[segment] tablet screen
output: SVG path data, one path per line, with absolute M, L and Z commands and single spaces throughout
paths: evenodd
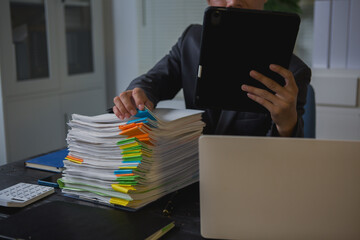
M 241 85 L 245 84 L 269 90 L 262 84 L 249 76 L 250 70 L 255 70 L 276 81 L 280 84 L 284 86 L 284 79 L 279 75 L 273 72 L 269 68 L 269 64 L 277 64 L 282 66 L 288 68 L 298 32 L 300 20 L 297 14 L 267 11 L 232 8 L 212 7 L 208 7 L 205 12 L 204 16 L 199 65 L 195 100 L 195 104 L 200 108 L 206 108 L 241 111 L 246 112 L 268 112 L 264 107 L 248 98 L 246 92 L 241 90 Z

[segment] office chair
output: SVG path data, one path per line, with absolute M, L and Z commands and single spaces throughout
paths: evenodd
M 304 122 L 304 137 L 307 138 L 315 138 L 316 134 L 316 114 L 315 97 L 315 93 L 313 88 L 309 83 L 308 88 L 306 102 L 305 107 L 304 105 L 305 112 L 303 116 Z

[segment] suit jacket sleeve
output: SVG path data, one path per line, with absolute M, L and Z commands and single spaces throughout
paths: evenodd
M 169 53 L 165 56 L 151 69 L 145 74 L 140 76 L 132 81 L 127 89 L 132 89 L 136 87 L 142 88 L 145 92 L 148 98 L 152 101 L 155 106 L 159 101 L 172 99 L 179 91 L 182 87 L 181 72 L 181 48 L 183 39 L 186 34 L 188 30 L 191 26 L 189 26 L 178 40 L 178 41 L 172 48 Z

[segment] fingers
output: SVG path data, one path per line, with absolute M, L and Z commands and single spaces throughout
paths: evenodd
M 255 79 L 262 83 L 263 84 L 267 87 L 274 92 L 276 92 L 281 91 L 281 87 L 278 83 L 263 75 L 254 70 L 250 71 L 250 76 Z
M 269 66 L 270 70 L 271 70 L 277 73 L 285 79 L 285 84 L 286 85 L 282 86 L 275 81 L 265 76 L 260 73 L 253 70 L 249 73 L 251 77 L 260 82 L 276 94 L 274 94 L 267 90 L 246 85 L 242 85 L 242 90 L 246 92 L 248 97 L 254 101 L 265 107 L 270 113 L 272 119 L 276 125 L 279 133 L 282 136 L 289 136 L 297 121 L 297 115 L 296 106 L 298 90 L 293 74 L 288 70 L 278 65 L 272 64 Z
M 271 104 L 276 104 L 277 100 L 277 97 L 273 94 L 269 92 L 266 90 L 250 86 L 246 85 L 242 85 L 241 88 L 244 91 L 251 94 L 251 95 L 260 97 L 267 101 L 268 102 L 273 103 Z M 260 104 L 263 102 L 256 101 L 259 102 Z M 269 111 L 271 110 L 269 109 L 268 109 Z M 250 97 L 249 94 L 248 96 Z M 257 97 L 256 99 L 258 99 Z M 265 105 L 264 107 L 266 107 Z
M 126 118 L 124 116 L 119 110 L 117 106 L 113 106 L 113 112 L 118 118 L 122 119 Z
M 277 73 L 282 76 L 285 80 L 285 86 L 293 88 L 296 87 L 297 89 L 297 86 L 294 78 L 292 72 L 287 69 L 284 68 L 278 65 L 274 64 L 270 64 L 269 69 Z
M 281 91 L 276 92 L 276 95 L 280 97 L 283 100 L 287 102 L 296 102 L 298 93 L 298 88 L 293 75 L 291 71 L 280 66 L 279 65 L 271 64 L 269 68 L 283 77 L 285 81 L 285 83 L 284 87 L 279 86 L 281 90 Z
M 133 93 L 132 91 L 132 96 L 135 102 L 135 104 L 138 108 L 140 110 L 144 110 L 145 105 L 149 110 L 153 110 L 153 104 L 147 97 L 144 91 L 140 88 L 134 88 Z
M 269 101 L 262 97 L 260 97 L 257 95 L 255 95 L 251 93 L 247 93 L 247 96 L 254 101 L 265 107 L 269 112 L 272 112 L 273 104 Z
M 127 109 L 126 105 L 127 106 L 131 106 L 131 101 L 132 103 L 131 97 L 132 93 L 130 92 L 133 90 L 129 90 L 122 93 L 118 96 L 116 96 L 113 100 L 115 106 L 113 107 L 113 111 L 116 116 L 121 119 L 128 118 L 131 116 L 131 110 L 136 108 L 133 108 Z
M 269 67 L 271 70 L 277 73 L 285 79 L 285 84 L 286 85 L 282 86 L 275 81 L 265 76 L 258 72 L 254 71 L 255 70 L 250 71 L 250 76 L 260 82 L 275 93 L 276 96 L 285 101 L 292 100 L 293 96 L 297 96 L 298 90 L 295 80 L 291 71 L 280 66 L 279 65 L 271 64 Z M 271 96 L 266 95 L 266 99 L 273 102 L 270 98 Z M 261 91 L 263 97 L 266 94 Z M 259 94 L 259 92 L 252 92 L 255 94 Z M 253 89 L 255 88 L 250 88 Z
M 144 110 L 144 106 L 147 106 L 151 111 L 153 108 L 153 104 L 147 97 L 144 91 L 140 88 L 135 88 L 132 90 L 128 90 L 122 93 L 115 97 L 113 101 L 115 106 L 113 107 L 113 111 L 116 116 L 121 119 L 128 118 L 129 118 L 137 113 L 137 106 L 140 110 Z

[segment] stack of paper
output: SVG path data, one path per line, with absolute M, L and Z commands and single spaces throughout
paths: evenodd
M 72 119 L 69 123 L 70 128 L 67 138 L 69 153 L 64 162 L 65 169 L 60 183 L 63 193 L 73 195 L 83 199 L 94 200 L 104 203 L 119 205 L 137 209 L 155 200 L 168 193 L 179 189 L 198 181 L 198 139 L 205 124 L 201 120 L 202 111 L 183 109 L 160 109 L 151 112 L 147 110 L 138 112 L 136 116 L 124 121 L 119 120 L 114 114 L 105 114 L 91 117 L 73 114 Z

